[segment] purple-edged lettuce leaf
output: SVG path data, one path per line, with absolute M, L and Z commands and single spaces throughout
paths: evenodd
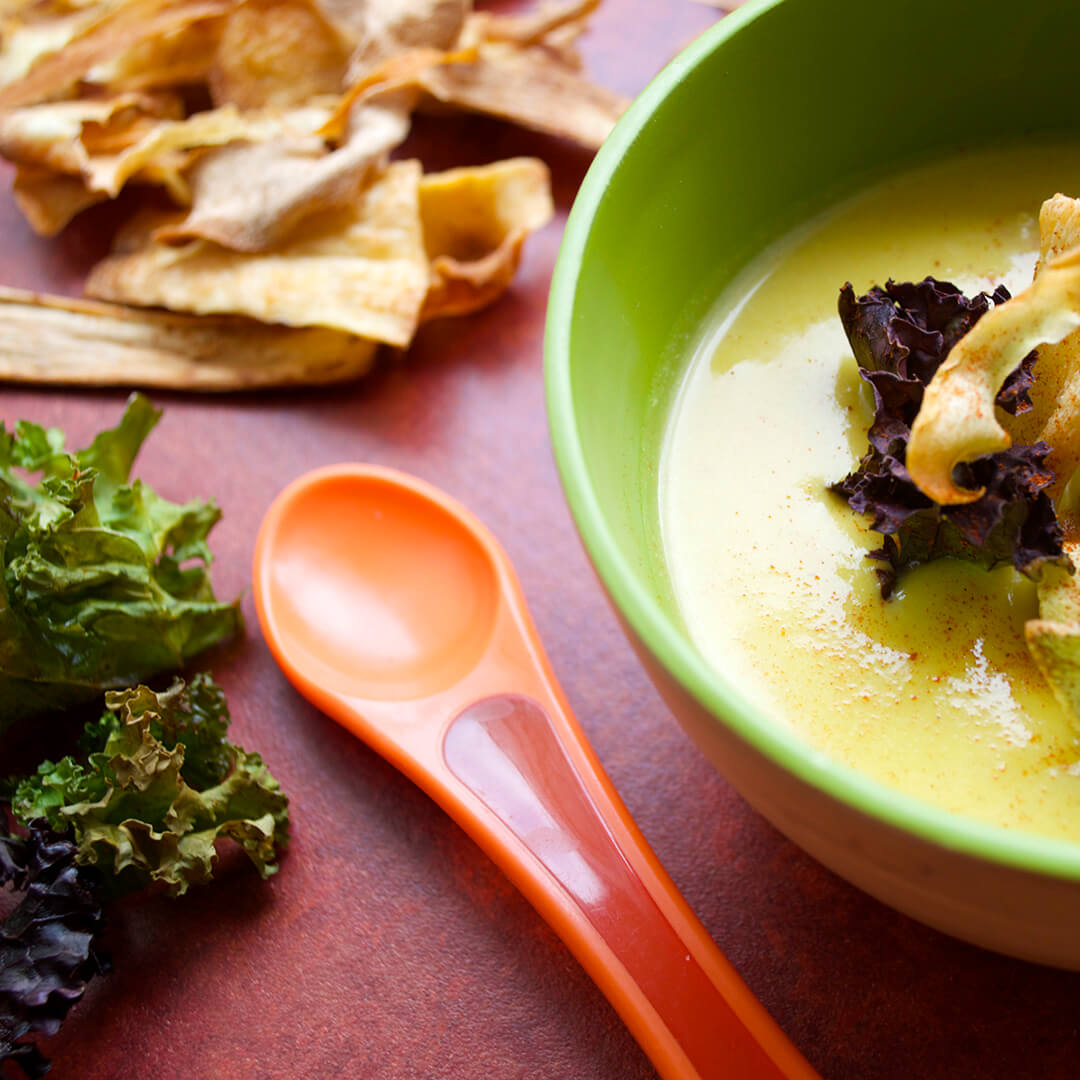
M 0 1064 L 8 1061 L 20 1067 L 27 1077 L 42 1077 L 50 1066 L 32 1040 L 32 1036 L 55 1034 L 70 1009 L 81 999 L 90 978 L 108 967 L 98 947 L 102 926 L 102 912 L 94 872 L 76 865 L 77 848 L 70 840 L 51 831 L 45 821 L 32 821 L 25 837 L 10 835 L 0 820 L 0 886 L 9 886 L 24 895 L 0 926 Z
M 173 896 L 212 878 L 217 857 L 217 841 L 227 837 L 238 843 L 264 878 L 276 872 L 278 852 L 287 843 L 288 800 L 259 756 L 226 741 L 229 716 L 223 693 L 208 676 L 198 675 L 186 686 L 180 680 L 159 694 L 144 686 L 106 694 L 106 710 L 98 722 L 86 726 L 84 759 L 73 756 L 40 764 L 36 774 L 20 781 L 11 804 L 18 821 L 44 818 L 54 829 L 72 829 L 80 864 L 95 865 L 110 895 L 161 882 Z
M 21 420 L 10 433 L 0 423 L 0 733 L 29 716 L 90 701 L 107 689 L 133 685 L 164 671 L 175 670 L 204 649 L 237 633 L 242 623 L 238 602 L 220 603 L 214 597 L 207 569 L 211 558 L 206 536 L 221 515 L 214 503 L 197 499 L 181 505 L 162 498 L 130 473 L 136 454 L 161 415 L 144 396 L 131 397 L 118 427 L 101 432 L 85 450 L 66 451 L 63 433 Z
M 878 562 L 882 595 L 888 598 L 902 569 L 945 556 L 967 559 L 988 568 L 1007 563 L 1028 576 L 1037 577 L 1046 562 L 1067 566 L 1062 530 L 1046 490 L 1054 476 L 1044 465 L 1049 449 L 1045 443 L 1012 447 L 961 467 L 963 486 L 986 488 L 979 500 L 962 506 L 939 506 L 917 489 L 905 466 L 906 446 L 927 385 L 956 342 L 994 305 L 1010 299 L 1004 287 L 968 298 L 953 284 L 928 277 L 919 283 L 890 281 L 858 298 L 849 282 L 842 288 L 837 308 L 862 377 L 873 389 L 875 412 L 868 433 L 869 449 L 853 473 L 831 486 L 884 537 L 882 546 L 869 554 Z M 1014 415 L 1028 410 L 1036 354 L 1032 351 L 1006 381 L 997 397 L 997 406 Z

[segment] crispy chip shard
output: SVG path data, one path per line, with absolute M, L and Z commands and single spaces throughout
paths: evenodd
M 238 251 L 253 252 L 268 250 L 283 241 L 302 219 L 310 214 L 343 206 L 358 199 L 372 169 L 385 163 L 387 154 L 406 138 L 410 121 L 405 113 L 372 105 L 355 110 L 347 140 L 339 149 L 328 152 L 322 139 L 315 136 L 283 136 L 261 143 L 237 143 L 207 152 L 189 171 L 193 205 L 185 220 L 159 228 L 154 235 L 155 241 L 174 244 L 201 238 Z
M 535 10 L 520 14 L 497 14 L 489 12 L 479 12 L 471 16 L 463 44 L 472 39 L 478 43 L 484 40 L 513 42 L 524 46 L 541 43 L 554 33 L 568 27 L 573 27 L 577 31 L 582 30 L 584 18 L 593 13 L 600 5 L 600 0 L 571 0 L 565 3 L 543 3 Z
M 303 104 L 317 96 L 339 93 L 342 87 L 352 45 L 316 6 L 301 0 L 244 0 L 225 18 L 215 61 L 209 73 L 210 92 L 216 104 L 232 103 L 244 109 L 284 109 Z
M 1080 331 L 1073 331 L 1059 342 L 1039 347 L 1037 377 L 1031 393 L 1033 407 L 1029 412 L 1008 420 L 1006 425 L 1015 442 L 1030 443 L 1042 440 L 1052 447 L 1046 463 L 1056 476 L 1049 493 L 1057 501 L 1080 463 Z M 1036 277 L 1045 265 L 1080 244 L 1080 201 L 1059 193 L 1044 202 L 1040 211 L 1040 254 Z
M 629 103 L 625 98 L 587 80 L 555 54 L 539 46 L 521 47 L 499 41 L 480 46 L 475 62 L 434 65 L 421 72 L 416 82 L 435 102 L 504 119 L 539 132 L 565 138 L 591 149 L 599 148 Z
M 100 386 L 152 387 L 205 391 L 231 391 L 275 386 L 332 383 L 356 378 L 369 370 L 375 358 L 375 343 L 326 329 L 293 329 L 230 317 L 194 317 L 0 288 L 0 379 L 15 382 Z
M 598 0 L 570 0 L 564 3 L 548 3 L 527 14 L 473 13 L 467 20 L 457 45 L 477 48 L 477 60 L 468 64 L 443 65 L 431 69 L 421 84 L 428 95 L 440 103 L 496 116 L 538 131 L 572 140 L 592 149 L 599 147 L 629 103 L 624 97 L 592 83 L 580 74 L 580 58 L 571 46 L 591 13 L 599 6 Z
M 1062 623 L 1051 620 L 1036 619 L 1025 622 L 1025 638 L 1032 656 L 1060 704 L 1070 712 L 1080 727 L 1080 623 Z
M 351 0 L 324 0 L 327 12 L 355 36 L 356 46 L 350 59 L 347 77 L 348 84 L 355 83 L 390 58 L 416 50 L 450 51 L 454 48 L 472 8 L 472 0 L 397 0 L 393 2 L 357 4 Z
M 432 269 L 432 281 L 421 316 L 422 320 L 474 311 L 494 301 L 508 287 L 516 270 L 525 236 L 549 222 L 553 213 L 549 171 L 543 162 L 530 158 L 515 158 L 480 167 L 454 169 L 425 176 L 420 183 L 420 206 L 425 245 Z
M 1068 573 L 1065 568 L 1048 566 L 1038 584 L 1039 610 L 1038 618 L 1026 621 L 1024 628 L 1025 639 L 1032 656 L 1059 703 L 1070 712 L 1080 730 L 1080 576 Z M 1080 542 L 1066 541 L 1065 552 L 1080 567 Z
M 628 104 L 625 98 L 588 81 L 580 72 L 578 58 L 566 45 L 581 29 L 584 19 L 596 6 L 595 0 L 574 0 L 568 4 L 547 6 L 531 16 L 513 16 L 479 12 L 468 16 L 452 49 L 440 52 L 437 48 L 422 47 L 393 55 L 374 67 L 366 63 L 350 73 L 351 88 L 345 102 L 370 98 L 384 89 L 399 89 L 407 84 L 422 92 L 430 104 L 491 115 L 595 149 L 602 143 Z
M 165 222 L 145 219 L 119 240 L 120 249 L 93 268 L 86 283 L 87 294 L 97 298 L 200 314 L 230 313 L 293 326 L 325 326 L 400 347 L 407 347 L 415 331 L 430 279 L 419 215 L 419 162 L 392 163 L 363 193 L 356 205 L 309 216 L 288 240 L 271 250 L 256 254 L 235 252 L 208 241 L 196 240 L 177 248 L 153 241 L 153 231 Z
M 994 398 L 1006 377 L 1035 346 L 1057 342 L 1080 325 L 1080 246 L 1046 261 L 1030 287 L 987 313 L 957 343 L 930 382 L 912 429 L 905 462 L 914 483 L 930 498 L 941 505 L 956 505 L 976 501 L 983 492 L 959 487 L 953 479 L 953 470 L 959 463 L 1009 447 L 1012 440 L 995 416 Z
M 82 81 L 103 93 L 114 93 L 197 85 L 206 82 L 218 51 L 224 18 L 207 18 L 194 21 L 156 37 L 145 40 L 128 49 L 93 66 Z
M 84 171 L 89 189 L 103 191 L 114 197 L 129 179 L 141 171 L 155 165 L 162 171 L 158 178 L 171 189 L 183 192 L 183 200 L 187 200 L 187 189 L 178 176 L 186 162 L 180 160 L 169 166 L 169 156 L 175 152 L 222 145 L 239 139 L 256 140 L 270 137 L 281 129 L 276 121 L 240 113 L 232 105 L 196 113 L 184 120 L 160 122 L 154 125 L 131 146 L 117 154 L 90 159 Z
M 171 110 L 172 95 L 125 94 L 106 101 L 90 100 L 66 101 L 0 112 L 0 153 L 21 165 L 82 177 L 86 190 L 114 197 L 132 178 L 166 187 L 176 202 L 186 205 L 191 199 L 185 175 L 191 152 L 241 140 L 257 142 L 303 131 L 309 134 L 324 123 L 329 110 L 298 109 L 283 114 L 241 113 L 232 105 L 196 113 L 185 119 L 174 118 L 180 110 Z
M 475 59 L 475 50 L 460 50 L 449 52 L 425 48 L 393 56 L 352 84 L 346 93 L 340 97 L 334 110 L 320 132 L 325 138 L 337 140 L 342 138 L 349 125 L 351 115 L 365 104 L 376 102 L 391 107 L 401 108 L 411 113 L 417 106 L 422 92 L 420 81 L 429 67 Z
M 80 177 L 55 173 L 49 170 L 27 166 L 16 169 L 13 185 L 13 197 L 34 232 L 45 237 L 57 235 L 80 212 L 109 198 L 105 193 L 90 191 Z
M 147 43 L 176 32 L 197 22 L 222 16 L 233 6 L 236 0 L 129 0 L 125 3 L 106 9 L 103 15 L 85 27 L 61 48 L 41 56 L 24 75 L 0 89 L 0 108 L 10 108 L 40 103 L 68 96 L 79 80 L 86 78 L 95 66 L 102 63 L 119 63 L 129 51 L 143 49 Z
M 39 1 L 22 4 L 6 9 L 0 14 L 0 88 L 22 78 L 42 58 L 58 51 L 125 0 L 110 0 L 82 5 L 68 5 Z
M 143 133 L 148 122 L 180 118 L 180 104 L 177 98 L 124 93 L 108 99 L 88 99 L 48 103 L 37 106 L 0 111 L 0 155 L 19 164 L 35 166 L 73 175 L 83 174 L 89 169 L 92 156 L 115 153 L 126 149 Z

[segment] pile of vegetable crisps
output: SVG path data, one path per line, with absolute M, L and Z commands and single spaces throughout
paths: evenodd
M 423 321 L 474 311 L 496 299 L 513 279 L 524 239 L 553 215 L 549 173 L 543 162 L 529 156 L 431 174 L 399 152 L 417 111 L 482 113 L 596 149 L 627 103 L 586 79 L 575 43 L 598 0 L 572 0 L 513 15 L 473 10 L 472 0 L 13 0 L 4 7 L 0 53 L 0 154 L 15 164 L 14 197 L 32 228 L 51 237 L 86 208 L 115 198 L 132 207 L 110 253 L 88 274 L 85 303 L 6 290 L 0 296 L 0 336 L 19 343 L 2 361 L 0 379 L 97 385 L 120 384 L 217 390 L 350 379 L 370 368 L 378 345 L 407 348 Z

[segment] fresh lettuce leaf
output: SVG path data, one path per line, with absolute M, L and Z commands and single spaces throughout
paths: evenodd
M 208 573 L 211 556 L 206 537 L 221 515 L 215 503 L 197 499 L 180 506 L 160 497 L 130 473 L 136 454 L 161 415 L 143 395 L 132 395 L 118 427 L 101 432 L 85 450 L 67 452 L 62 432 L 22 421 L 9 433 L 0 422 L 0 733 L 28 716 L 91 700 L 106 689 L 134 685 L 158 673 L 176 669 L 202 650 L 236 634 L 242 625 L 238 602 L 216 602 Z M 24 474 L 41 474 L 37 483 L 30 482 Z
M 31 822 L 26 838 L 9 835 L 0 818 L 0 886 L 9 885 L 24 896 L 0 926 L 0 1064 L 7 1061 L 19 1066 L 28 1077 L 42 1077 L 50 1066 L 29 1037 L 35 1034 L 55 1034 L 71 1007 L 81 999 L 90 978 L 108 967 L 98 947 L 102 926 L 102 913 L 93 872 L 76 865 L 77 848 L 69 840 L 50 831 L 44 821 Z
M 929 277 L 918 283 L 889 282 L 857 298 L 849 282 L 841 290 L 838 311 L 863 379 L 871 385 L 876 412 L 868 433 L 869 449 L 854 472 L 831 486 L 856 512 L 869 516 L 871 528 L 883 535 L 883 544 L 869 555 L 881 564 L 877 570 L 883 596 L 888 598 L 902 569 L 948 555 L 991 567 L 1010 562 L 1021 572 L 1036 578 L 1044 565 L 1071 566 L 1063 547 L 1063 533 L 1047 491 L 1054 477 L 1044 464 L 1049 450 L 1045 443 L 1012 447 L 963 466 L 962 486 L 986 489 L 980 500 L 962 505 L 940 507 L 914 485 L 905 465 L 906 447 L 927 385 L 954 345 L 990 307 L 1010 298 L 1004 287 L 968 299 L 955 285 Z M 1032 351 L 1006 381 L 997 397 L 997 406 L 1015 415 L 1031 408 L 1029 394 L 1036 355 Z
M 100 720 L 87 726 L 84 743 L 89 752 L 84 761 L 71 756 L 41 764 L 35 776 L 24 778 L 16 789 L 12 808 L 19 821 L 43 818 L 57 831 L 72 828 L 80 864 L 95 864 L 109 892 L 123 892 L 161 881 L 174 896 L 211 879 L 217 855 L 215 841 L 228 836 L 241 846 L 264 878 L 277 871 L 277 853 L 287 840 L 288 800 L 258 755 L 226 742 L 229 717 L 223 694 L 209 676 L 197 675 L 187 687 L 179 680 L 161 694 L 144 686 L 106 694 L 106 710 Z

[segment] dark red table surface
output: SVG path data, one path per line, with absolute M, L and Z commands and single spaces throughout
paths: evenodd
M 374 461 L 408 470 L 446 488 L 484 518 L 511 554 L 556 672 L 607 770 L 658 855 L 722 949 L 799 1047 L 828 1080 L 851 1078 L 1057 1078 L 1080 1074 L 1080 976 L 999 957 L 942 936 L 892 911 L 835 877 L 777 833 L 715 772 L 667 712 L 622 635 L 576 537 L 551 456 L 542 388 L 542 332 L 547 290 L 565 216 L 590 159 L 571 147 L 477 118 L 420 124 L 410 145 L 432 168 L 534 152 L 554 169 L 557 221 L 529 241 L 515 286 L 483 314 L 426 327 L 409 353 L 352 385 L 326 390 L 219 397 L 156 393 L 166 415 L 144 450 L 136 471 L 169 498 L 215 494 L 225 513 L 212 538 L 219 596 L 248 590 L 253 542 L 262 515 L 282 485 L 312 467 L 348 460 Z M 279 672 L 262 639 L 247 591 L 245 639 L 209 658 L 230 699 L 238 741 L 259 749 L 294 800 L 292 843 L 278 876 L 266 883 L 240 861 L 229 860 L 218 883 L 177 900 L 134 898 L 112 914 L 108 937 L 116 971 L 95 981 L 58 1036 L 46 1042 L 57 1080 L 345 1077 L 372 1080 L 644 1080 L 656 1074 L 614 1013 L 558 939 L 467 837 L 409 782 L 304 701 Z M 595 78 L 631 96 L 718 13 L 688 0 L 606 0 L 582 46 Z M 0 198 L 0 282 L 77 293 L 85 270 L 102 250 L 110 212 L 92 212 L 51 243 L 35 239 L 5 195 Z M 0 415 L 66 427 L 75 443 L 118 418 L 125 393 L 3 389 Z

